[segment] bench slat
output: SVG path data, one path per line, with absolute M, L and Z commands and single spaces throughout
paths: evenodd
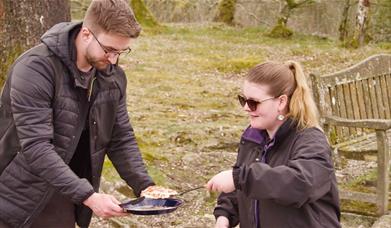
M 353 200 L 365 202 L 376 204 L 376 194 L 368 193 L 357 192 L 349 191 L 342 189 L 339 190 L 340 196 L 340 198 L 343 199 Z
M 383 101 L 383 105 L 384 111 L 383 109 L 384 115 L 383 119 L 384 118 L 387 119 L 391 119 L 391 110 L 390 106 L 391 100 L 389 100 L 387 93 L 390 89 L 387 88 L 391 88 L 391 84 L 390 87 L 387 87 L 387 84 L 386 77 L 382 77 L 380 78 L 381 90 L 381 96 Z
M 376 203 L 379 215 L 386 213 L 388 206 L 389 178 L 389 166 L 391 147 L 391 54 L 381 54 L 370 57 L 351 67 L 328 75 L 318 76 L 311 74 L 312 85 L 314 96 L 318 106 L 323 126 L 337 157 L 343 154 L 346 158 L 361 159 L 376 159 L 377 163 L 377 181 L 376 194 L 369 195 L 366 193 L 342 193 L 342 197 L 346 196 L 355 200 Z

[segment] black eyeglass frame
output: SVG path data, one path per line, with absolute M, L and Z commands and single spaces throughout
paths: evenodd
M 94 33 L 90 30 L 89 30 L 90 32 L 98 43 L 99 45 L 105 53 L 107 55 L 111 55 L 118 56 L 118 57 L 123 54 L 125 54 L 126 55 L 130 53 L 132 49 L 128 47 L 127 49 L 121 51 L 117 50 L 111 50 L 113 51 L 106 50 L 111 48 L 107 47 L 100 42 Z
M 260 101 L 257 101 L 252 99 L 248 99 L 245 97 L 241 95 L 237 95 L 240 104 L 243 108 L 247 102 L 247 105 L 251 112 L 252 111 L 256 111 L 259 104 L 260 104 L 268 100 L 271 100 L 276 98 L 277 97 L 272 97 L 264 99 Z

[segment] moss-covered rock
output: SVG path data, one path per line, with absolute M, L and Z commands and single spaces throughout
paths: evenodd
M 292 36 L 293 34 L 292 30 L 291 30 L 282 24 L 278 24 L 267 34 L 269 37 L 278 38 L 288 38 Z

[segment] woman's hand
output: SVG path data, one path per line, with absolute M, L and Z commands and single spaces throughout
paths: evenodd
M 127 215 L 119 205 L 121 203 L 112 196 L 107 194 L 95 193 L 93 193 L 92 195 L 83 202 L 83 204 L 89 207 L 94 213 L 96 215 L 103 218 L 108 218 L 116 216 L 122 216 Z
M 229 226 L 229 221 L 226 217 L 222 216 L 219 216 L 216 221 L 215 226 L 215 228 L 228 228 Z
M 210 191 L 215 191 L 227 193 L 231 192 L 235 190 L 235 188 L 233 180 L 232 170 L 225 170 L 227 171 L 223 171 L 216 175 L 208 181 L 207 185 L 207 189 Z

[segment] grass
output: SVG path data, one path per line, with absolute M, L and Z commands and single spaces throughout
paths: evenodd
M 215 24 L 167 24 L 155 30 L 146 28 L 139 39 L 134 43 L 132 55 L 121 59 L 120 64 L 126 71 L 128 76 L 127 103 L 132 124 L 150 174 L 158 184 L 180 190 L 204 184 L 215 174 L 232 166 L 236 157 L 236 146 L 241 133 L 248 123 L 247 118 L 236 101 L 236 95 L 240 92 L 243 76 L 252 66 L 267 60 L 279 61 L 294 60 L 303 63 L 306 73 L 313 72 L 321 74 L 328 73 L 347 67 L 377 53 L 391 53 L 390 43 L 370 44 L 360 49 L 345 49 L 336 41 L 322 38 L 296 34 L 287 40 L 267 37 L 265 28 L 246 28 L 228 27 L 217 23 Z M 180 213 L 181 221 L 169 217 L 183 226 L 195 223 L 201 226 L 209 223 L 201 218 L 212 213 L 216 196 L 199 192 L 198 195 L 186 197 L 188 201 Z M 120 180 L 108 160 L 105 164 L 104 175 L 107 180 L 115 182 Z M 148 224 L 157 226 L 162 225 L 146 219 L 139 218 Z

